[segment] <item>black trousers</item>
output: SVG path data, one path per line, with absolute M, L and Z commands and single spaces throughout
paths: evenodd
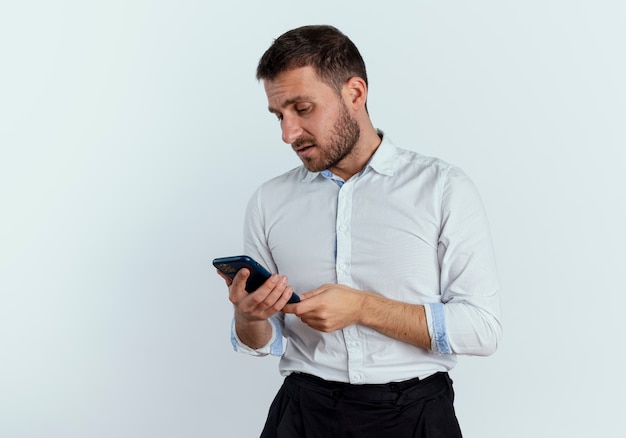
M 293 374 L 287 377 L 272 403 L 261 438 L 384 438 L 388 437 L 397 438 L 413 437 L 428 438 L 458 438 L 462 436 L 453 406 L 454 396 L 452 381 L 447 373 L 437 373 L 423 380 L 415 379 L 403 382 L 377 385 L 352 385 L 344 383 L 330 382 L 305 374 Z

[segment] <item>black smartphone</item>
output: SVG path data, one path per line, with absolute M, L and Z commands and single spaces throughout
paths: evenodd
M 250 272 L 250 275 L 246 283 L 245 290 L 250 293 L 255 291 L 259 287 L 271 276 L 270 272 L 260 264 L 250 257 L 245 255 L 240 255 L 238 256 L 216 258 L 213 260 L 213 264 L 218 270 L 226 275 L 231 279 L 233 279 L 238 271 L 243 268 L 247 268 Z M 301 301 L 299 297 L 294 291 L 288 303 L 296 303 Z

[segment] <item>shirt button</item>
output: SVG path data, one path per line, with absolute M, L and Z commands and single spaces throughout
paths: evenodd
M 362 379 L 362 375 L 358 373 L 354 373 L 352 377 L 354 382 L 360 382 Z

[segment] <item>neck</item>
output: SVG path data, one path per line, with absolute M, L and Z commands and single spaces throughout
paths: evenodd
M 360 172 L 371 158 L 381 143 L 381 139 L 378 135 L 378 133 L 369 122 L 366 127 L 361 126 L 361 135 L 358 142 L 351 153 L 335 166 L 329 169 L 336 175 L 346 181 L 356 174 Z

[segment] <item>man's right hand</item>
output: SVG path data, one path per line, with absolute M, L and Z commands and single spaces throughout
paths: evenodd
M 267 344 L 271 338 L 271 327 L 267 319 L 281 310 L 292 296 L 293 288 L 288 283 L 287 277 L 273 274 L 255 291 L 249 294 L 245 289 L 246 281 L 250 274 L 247 268 L 242 268 L 236 275 L 232 281 L 222 273 L 218 272 L 225 280 L 229 290 L 229 300 L 233 303 L 235 310 L 235 327 L 240 340 L 252 348 L 259 348 Z

